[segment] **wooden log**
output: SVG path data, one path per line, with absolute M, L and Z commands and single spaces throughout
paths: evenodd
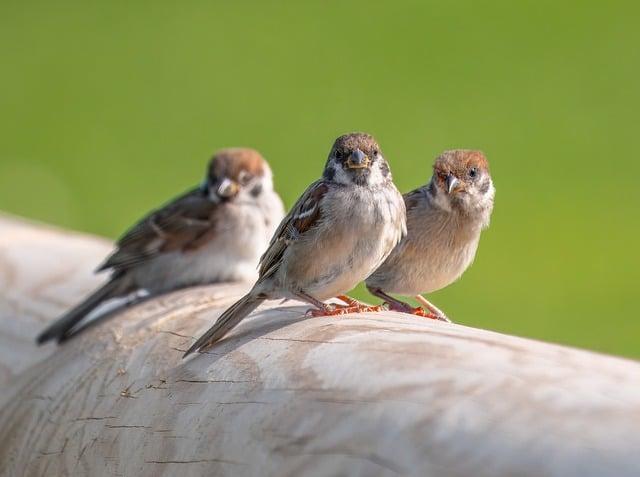
M 216 346 L 183 362 L 182 353 L 247 286 L 240 284 L 197 288 L 173 293 L 130 308 L 58 348 L 49 347 L 45 358 L 18 369 L 0 396 L 0 475 L 75 475 L 179 476 L 216 475 L 293 475 L 550 476 L 640 476 L 640 363 L 393 312 L 326 318 L 305 318 L 303 305 L 267 303 Z M 12 261 L 12 273 L 65 278 L 67 271 L 94 266 L 80 252 L 75 263 L 72 256 L 36 266 Z M 24 290 L 21 300 L 53 319 L 60 311 L 60 305 Z M 42 233 L 54 256 L 67 246 L 50 230 L 30 227 L 34 236 Z M 61 280 L 56 292 L 67 297 L 82 292 L 74 281 Z M 37 334 L 29 319 L 13 318 L 25 326 L 20 336 Z M 30 342 L 22 341 L 20 357 L 38 351 Z M 13 329 L 0 322 L 0 334 Z
M 104 278 L 94 275 L 92 271 L 103 257 L 110 251 L 112 244 L 107 240 L 51 227 L 0 214 L 0 392 L 12 377 L 54 352 L 52 347 L 38 348 L 33 346 L 34 334 L 44 327 L 47 322 L 63 312 L 98 285 Z

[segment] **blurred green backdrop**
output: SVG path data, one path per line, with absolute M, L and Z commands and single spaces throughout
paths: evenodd
M 0 6 L 0 209 L 114 238 L 146 211 L 201 180 L 206 160 L 216 148 L 244 144 L 260 149 L 273 165 L 277 187 L 289 207 L 310 181 L 318 177 L 334 136 L 354 129 L 376 134 L 390 160 L 397 184 L 404 191 L 428 181 L 432 159 L 445 148 L 481 148 L 489 157 L 498 193 L 492 226 L 483 237 L 476 263 L 458 283 L 430 297 L 457 322 L 640 358 L 638 312 L 640 197 L 637 186 L 640 169 L 635 146 L 640 124 L 640 35 L 638 2 L 556 1 L 258 2 L 23 2 L 3 0 Z

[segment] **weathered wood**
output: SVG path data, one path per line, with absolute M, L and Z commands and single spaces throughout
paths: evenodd
M 33 346 L 35 332 L 43 328 L 48 321 L 65 311 L 81 297 L 97 286 L 104 278 L 94 275 L 92 271 L 100 260 L 110 251 L 112 244 L 106 240 L 29 222 L 13 217 L 0 214 L 0 393 L 12 376 L 20 373 L 29 366 L 51 354 L 53 347 L 37 348 Z
M 202 287 L 174 293 L 125 310 L 108 323 L 93 328 L 59 348 L 49 347 L 50 356 L 15 375 L 0 397 L 0 474 L 5 475 L 182 475 L 304 475 L 555 476 L 640 476 L 640 363 L 396 313 L 363 314 L 334 318 L 304 318 L 305 306 L 280 306 L 275 302 L 261 308 L 214 348 L 183 362 L 180 355 L 247 286 Z M 94 264 L 67 256 L 67 260 L 42 264 L 48 277 L 62 277 Z M 31 307 L 53 319 L 61 307 L 25 289 L 19 300 L 32 300 Z M 62 279 L 55 293 L 81 296 L 79 285 Z M 37 333 L 29 321 L 14 317 L 26 326 L 20 336 Z M 66 246 L 50 236 L 51 255 Z M 30 343 L 22 342 L 21 357 L 37 349 Z M 29 265 L 24 272 L 34 277 L 44 271 Z M 12 260 L 14 276 L 22 265 Z M 7 329 L 0 322 L 0 335 Z

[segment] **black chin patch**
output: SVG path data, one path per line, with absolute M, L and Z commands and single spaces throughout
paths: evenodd
M 354 183 L 361 186 L 367 185 L 370 174 L 370 169 L 349 169 L 348 171 Z

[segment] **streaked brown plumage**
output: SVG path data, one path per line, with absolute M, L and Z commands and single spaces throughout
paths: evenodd
M 457 280 L 473 261 L 479 241 L 481 231 L 488 226 L 493 206 L 495 190 L 491 179 L 487 160 L 482 152 L 469 150 L 446 151 L 436 159 L 433 169 L 433 176 L 428 184 L 404 195 L 407 212 L 407 235 L 377 270 L 365 282 L 370 292 L 386 301 L 394 310 L 417 313 L 447 321 L 446 315 L 420 295 L 443 288 Z M 429 310 L 428 314 L 390 296 L 389 293 L 413 296 Z
M 205 182 L 147 215 L 130 229 L 118 240 L 115 251 L 98 267 L 98 271 L 110 270 L 111 276 L 107 283 L 43 331 L 37 338 L 38 344 L 54 339 L 61 341 L 73 334 L 81 320 L 99 305 L 113 298 L 126 297 L 139 290 L 154 295 L 187 286 L 224 281 L 250 281 L 256 276 L 255 268 L 276 226 L 284 214 L 281 200 L 273 190 L 271 172 L 267 163 L 257 151 L 245 148 L 234 148 L 218 151 L 209 163 Z
M 317 308 L 320 313 L 332 313 L 335 309 L 322 301 L 342 294 L 353 288 L 381 264 L 405 233 L 405 212 L 402 197 L 393 184 L 389 168 L 374 138 L 365 133 L 353 133 L 342 136 L 335 141 L 326 164 L 322 179 L 315 182 L 305 191 L 278 228 L 261 260 L 259 278 L 250 292 L 221 315 L 213 326 L 191 346 L 184 356 L 213 343 L 222 337 L 265 300 L 286 298 L 303 300 Z

